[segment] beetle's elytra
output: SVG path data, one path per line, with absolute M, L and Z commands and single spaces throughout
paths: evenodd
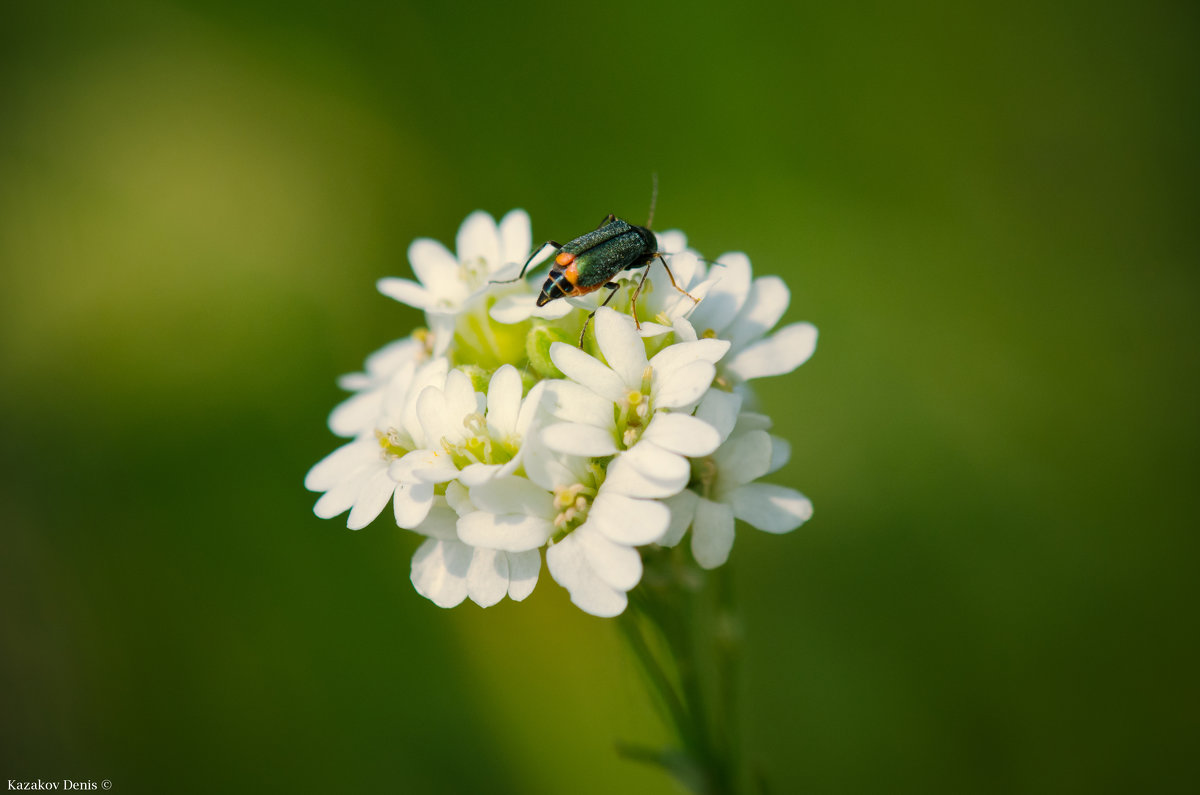
M 551 242 L 559 249 L 550 273 L 537 300 L 539 306 L 562 297 L 584 295 L 610 283 L 613 277 L 623 270 L 641 267 L 649 264 L 657 254 L 657 240 L 649 229 L 632 225 L 609 214 L 597 229 L 560 246 Z
M 606 305 L 619 285 L 612 279 L 622 271 L 646 267 L 657 257 L 666 269 L 672 285 L 694 301 L 698 300 L 677 285 L 662 252 L 658 251 L 656 236 L 648 227 L 635 226 L 609 213 L 596 229 L 563 244 L 550 240 L 534 249 L 516 279 L 522 278 L 535 256 L 549 244 L 558 251 L 536 302 L 539 307 L 551 301 L 570 296 L 582 296 L 604 287 L 612 291 L 600 306 Z M 631 304 L 631 313 L 640 329 L 636 313 L 636 302 L 648 275 L 648 267 L 636 287 Z M 588 324 L 595 313 L 594 309 L 585 321 L 579 342 L 582 348 Z

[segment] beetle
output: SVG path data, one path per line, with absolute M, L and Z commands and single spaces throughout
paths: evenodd
M 552 267 L 536 301 L 538 308 L 560 298 L 586 295 L 603 287 L 611 291 L 600 306 L 604 306 L 610 301 L 619 285 L 612 279 L 622 271 L 646 268 L 634 292 L 631 303 L 631 312 L 639 329 L 641 324 L 636 315 L 636 304 L 649 272 L 649 266 L 656 258 L 661 261 L 673 286 L 695 302 L 699 300 L 677 285 L 663 253 L 658 250 L 656 237 L 649 228 L 651 221 L 644 227 L 631 224 L 609 213 L 596 229 L 563 244 L 550 240 L 536 248 L 513 281 L 521 279 L 538 253 L 551 245 L 557 252 Z M 599 307 L 588 315 L 581 333 L 579 347 L 583 347 L 587 327 Z

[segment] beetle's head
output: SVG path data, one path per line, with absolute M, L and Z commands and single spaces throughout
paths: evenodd
M 637 232 L 641 239 L 643 244 L 645 254 L 649 256 L 658 251 L 658 244 L 656 236 L 649 228 L 638 226 L 631 227 Z

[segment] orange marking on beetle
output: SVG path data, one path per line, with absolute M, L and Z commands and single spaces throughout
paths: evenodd
M 574 263 L 574 255 L 568 254 L 560 254 L 556 261 L 561 265 L 566 264 L 562 274 L 572 286 L 576 285 L 579 279 L 579 275 L 577 267 Z M 563 257 L 569 257 L 569 260 L 565 263 L 562 262 Z
M 555 259 L 556 264 L 564 268 L 571 265 L 575 260 L 576 256 L 572 253 L 566 252 L 560 252 Z

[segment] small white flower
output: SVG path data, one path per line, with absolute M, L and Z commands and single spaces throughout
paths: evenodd
M 794 370 L 810 358 L 816 347 L 817 330 L 811 323 L 799 322 L 783 327 L 770 336 L 765 336 L 781 318 L 790 301 L 790 293 L 781 278 L 766 276 L 751 280 L 751 266 L 748 256 L 739 252 L 723 254 L 711 271 L 719 272 L 717 281 L 704 300 L 686 320 L 693 330 L 684 335 L 690 338 L 713 336 L 731 341 L 731 348 L 720 369 L 720 375 L 732 385 L 757 378 L 784 374 Z
M 456 528 L 460 518 L 477 512 L 464 486 L 455 481 L 447 486 L 445 498 L 440 498 L 426 520 L 414 530 L 429 537 L 418 549 L 412 560 L 411 579 L 417 591 L 441 607 L 454 607 L 468 597 L 482 608 L 498 603 L 506 595 L 515 601 L 522 601 L 534 590 L 540 570 L 540 555 L 537 548 L 513 552 L 470 545 L 459 538 Z
M 348 374 L 339 378 L 338 383 L 342 389 L 356 393 L 343 401 L 331 412 L 328 422 L 330 429 L 339 436 L 354 437 L 374 427 L 382 411 L 385 390 L 392 384 L 393 378 L 398 372 L 405 371 L 411 376 L 419 364 L 428 358 L 429 352 L 424 340 L 414 336 L 392 342 L 369 356 L 365 362 L 365 372 Z
M 502 365 L 492 376 L 486 396 L 475 392 L 469 377 L 460 370 L 452 370 L 446 377 L 444 387 L 429 386 L 422 391 L 417 400 L 417 415 L 428 445 L 425 449 L 412 452 L 396 465 L 392 474 L 399 479 L 412 478 L 438 484 L 459 477 L 468 485 L 514 471 L 520 461 L 522 439 L 538 408 L 543 385 L 537 384 L 522 402 L 522 382 L 519 373 L 510 365 Z
M 376 426 L 336 450 L 313 467 L 306 476 L 305 485 L 309 490 L 325 492 L 313 508 L 317 516 L 328 519 L 350 509 L 347 527 L 360 530 L 376 518 L 388 502 L 392 499 L 397 525 L 411 529 L 423 521 L 432 503 L 434 492 L 432 483 L 414 480 L 399 480 L 394 476 L 396 467 L 410 452 L 425 447 L 425 435 L 416 412 L 416 396 L 428 386 L 445 381 L 448 363 L 444 358 L 437 358 L 418 368 L 411 379 L 394 376 L 397 389 L 385 392 L 383 410 Z
M 512 210 L 498 224 L 484 211 L 475 211 L 464 221 L 457 235 L 457 259 L 439 241 L 419 237 L 409 248 L 408 257 L 419 282 L 393 277 L 381 279 L 377 285 L 380 292 L 401 302 L 425 311 L 427 321 L 434 336 L 434 354 L 444 353 L 453 339 L 457 316 L 467 310 L 471 301 L 489 288 L 489 282 L 510 263 L 523 262 L 531 246 L 531 229 L 528 214 L 522 210 Z
M 637 585 L 643 573 L 642 559 L 635 547 L 657 542 L 668 529 L 670 513 L 661 502 L 639 499 L 620 493 L 606 481 L 601 486 L 591 504 L 586 521 L 546 551 L 547 565 L 553 578 L 568 591 L 574 604 L 589 613 L 599 616 L 616 616 L 627 606 L 627 592 Z
M 555 539 L 547 552 L 547 564 L 554 579 L 569 590 L 573 603 L 599 617 L 620 614 L 627 602 L 626 592 L 639 583 L 643 565 L 635 547 L 655 542 L 667 529 L 670 515 L 662 503 L 630 496 L 605 480 L 603 470 L 584 457 L 556 454 L 532 439 L 527 444 L 525 467 L 529 477 L 501 476 L 472 487 L 469 496 L 479 511 L 461 516 L 457 527 L 459 538 L 473 545 L 513 552 L 534 550 Z
M 723 355 L 729 343 L 718 340 L 701 340 L 668 346 L 648 361 L 643 344 L 629 317 L 603 307 L 595 317 L 596 339 L 607 365 L 575 347 L 561 343 L 551 346 L 551 359 L 572 382 L 559 382 L 549 389 L 556 402 L 551 409 L 563 422 L 549 425 L 541 436 L 547 446 L 560 452 L 591 457 L 617 456 L 608 468 L 606 483 L 636 497 L 665 497 L 676 493 L 687 484 L 689 468 L 685 457 L 710 454 L 721 441 L 713 428 L 688 412 L 713 381 L 715 361 Z
M 728 558 L 735 536 L 734 520 L 739 519 L 756 528 L 772 533 L 785 533 L 796 529 L 813 515 L 811 502 L 796 490 L 777 485 L 753 482 L 787 463 L 787 445 L 776 445 L 764 427 L 770 421 L 760 415 L 737 414 L 741 396 L 713 389 L 701 403 L 696 413 L 718 428 L 724 442 L 712 455 L 692 461 L 692 486 L 666 501 L 671 513 L 671 526 L 660 543 L 667 546 L 677 544 L 688 527 L 692 528 L 691 544 L 693 555 L 702 567 L 711 569 L 723 564 Z

